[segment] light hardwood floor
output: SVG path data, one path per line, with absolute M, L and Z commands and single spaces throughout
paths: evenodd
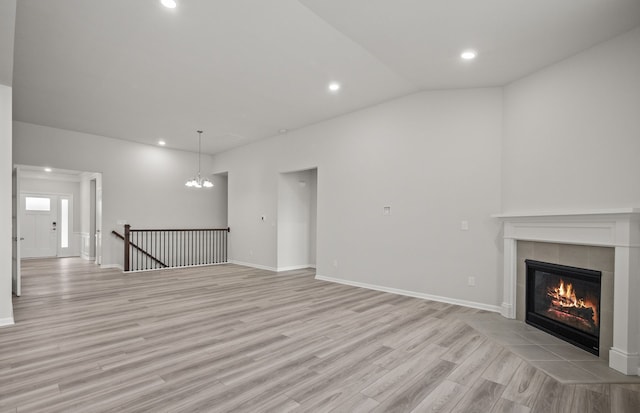
M 23 297 L 14 298 L 16 326 L 0 328 L 0 412 L 198 412 L 286 412 L 290 411 L 325 412 L 640 412 L 640 386 L 631 384 L 562 385 L 467 325 L 462 317 L 477 310 L 318 281 L 310 270 L 280 274 L 233 265 L 126 274 L 113 270 L 100 270 L 88 262 L 74 258 L 23 261 Z

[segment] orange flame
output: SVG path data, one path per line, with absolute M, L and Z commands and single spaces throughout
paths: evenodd
M 589 300 L 585 300 L 584 298 L 577 298 L 572 284 L 569 283 L 565 284 L 562 278 L 558 287 L 550 289 L 548 295 L 554 299 L 553 304 L 563 307 L 590 308 L 593 310 L 593 321 L 595 325 L 598 325 L 598 321 L 597 306 Z

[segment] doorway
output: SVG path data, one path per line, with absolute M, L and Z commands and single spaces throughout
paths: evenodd
M 83 172 L 32 166 L 16 165 L 13 172 L 13 242 L 12 291 L 18 297 L 21 293 L 21 259 L 33 258 L 82 256 L 88 259 L 90 246 L 92 258 L 98 265 L 101 260 L 101 241 L 100 236 L 102 207 L 102 175 L 98 173 Z M 86 242 L 87 249 L 86 257 L 83 248 Z
M 225 228 L 229 226 L 228 215 L 228 184 L 229 180 L 228 176 L 228 172 L 222 172 L 213 175 L 215 197 L 216 201 L 213 211 L 214 217 L 214 227 L 221 228 Z
M 278 183 L 277 258 L 277 271 L 284 271 L 311 267 L 315 269 L 316 259 L 316 228 L 317 206 L 317 168 L 305 170 L 290 172 L 280 174 Z

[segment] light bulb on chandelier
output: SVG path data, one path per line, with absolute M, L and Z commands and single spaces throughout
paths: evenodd
M 215 185 L 207 178 L 203 178 L 201 175 L 201 135 L 203 132 L 202 130 L 198 130 L 197 132 L 199 136 L 198 153 L 198 171 L 196 176 L 189 179 L 185 184 L 185 186 L 193 188 L 210 188 Z

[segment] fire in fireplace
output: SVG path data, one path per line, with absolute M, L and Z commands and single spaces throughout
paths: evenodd
M 599 321 L 600 303 L 601 273 L 597 271 L 529 260 L 525 260 L 527 267 L 526 302 L 526 314 L 525 319 L 528 324 L 532 325 L 595 354 L 599 355 L 599 343 L 600 325 Z

